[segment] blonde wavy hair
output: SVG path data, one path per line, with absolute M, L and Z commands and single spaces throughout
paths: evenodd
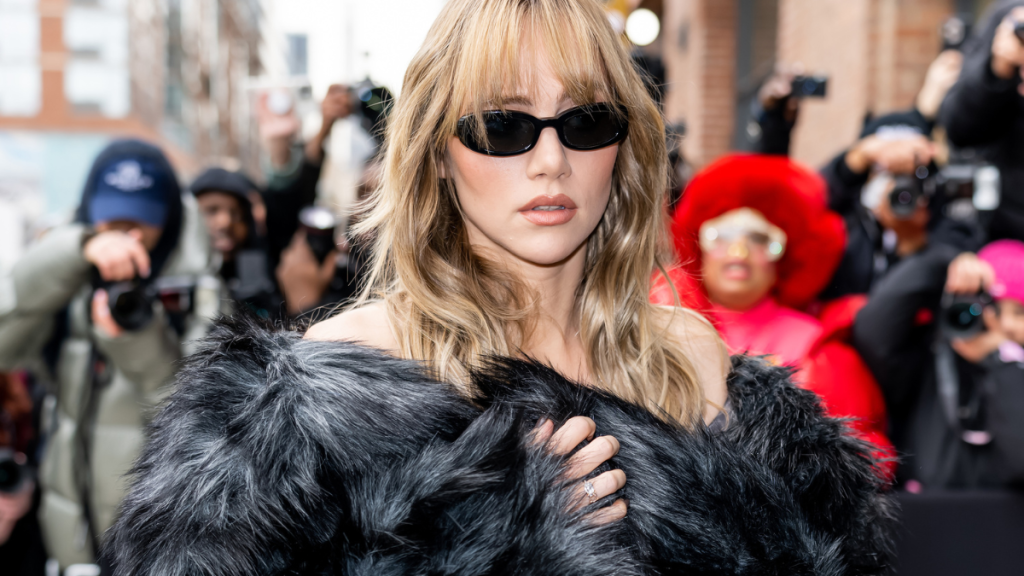
M 596 0 L 451 0 L 444 8 L 405 74 L 403 89 L 387 123 L 381 183 L 368 200 L 355 232 L 373 240 L 370 272 L 355 308 L 375 300 L 384 301 L 402 356 L 426 361 L 443 379 L 469 387 L 469 372 L 484 355 L 516 355 L 529 337 L 537 312 L 531 292 L 506 270 L 472 251 L 452 182 L 441 177 L 447 149 L 461 115 L 504 108 L 504 98 L 531 91 L 530 66 L 520 66 L 524 42 L 541 43 L 567 95 L 578 104 L 594 102 L 601 96 L 625 106 L 629 119 L 629 136 L 620 144 L 607 211 L 586 244 L 584 277 L 576 298 L 581 337 L 594 381 L 590 383 L 628 400 L 661 410 L 688 425 L 702 412 L 704 396 L 693 367 L 647 297 L 653 270 L 662 269 L 660 255 L 668 254 L 664 205 L 668 169 L 662 116 Z

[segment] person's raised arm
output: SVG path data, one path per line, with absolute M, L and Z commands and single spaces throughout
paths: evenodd
M 1024 7 L 1017 7 L 1008 12 L 996 28 L 991 39 L 987 38 L 972 52 L 966 55 L 960 78 L 950 90 L 942 104 L 939 114 L 939 123 L 944 125 L 950 140 L 958 146 L 978 146 L 993 143 L 1008 135 L 1014 124 L 1006 119 L 1013 116 L 1017 102 L 1020 97 L 1020 67 L 1024 60 L 1024 45 L 1013 31 L 1015 22 L 1024 20 Z
M 323 147 L 324 142 L 331 132 L 336 121 L 351 115 L 354 110 L 353 98 L 347 87 L 337 84 L 329 86 L 327 94 L 321 103 L 321 112 L 322 118 L 321 127 L 318 133 L 306 143 L 304 149 L 306 162 L 320 164 L 324 157 Z

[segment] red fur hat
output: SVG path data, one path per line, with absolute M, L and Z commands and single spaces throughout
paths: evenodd
M 700 278 L 702 254 L 697 233 L 704 222 L 737 208 L 748 207 L 761 212 L 767 220 L 784 231 L 788 237 L 785 252 L 777 265 L 778 280 L 773 293 L 780 304 L 797 309 L 804 309 L 829 282 L 843 255 L 846 239 L 845 227 L 841 217 L 827 208 L 827 185 L 817 173 L 785 157 L 777 156 L 738 154 L 724 157 L 701 171 L 689 183 L 673 216 L 672 229 L 673 241 L 683 269 L 690 278 Z M 702 308 L 694 299 L 707 301 L 702 287 L 697 295 L 692 287 L 680 286 L 679 274 L 671 274 L 685 303 Z

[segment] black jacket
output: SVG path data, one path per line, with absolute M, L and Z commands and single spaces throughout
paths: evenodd
M 305 157 L 303 149 L 292 152 L 303 155 L 301 164 L 294 176 L 261 191 L 261 195 L 266 206 L 266 226 L 267 230 L 266 245 L 269 258 L 270 272 L 272 278 L 280 259 L 281 254 L 291 241 L 299 227 L 298 217 L 302 209 L 313 205 L 316 199 L 317 187 L 322 170 L 322 162 L 316 163 L 310 161 Z
M 946 127 L 948 137 L 954 145 L 962 147 L 989 147 L 988 156 L 1001 171 L 1002 199 L 989 227 L 990 239 L 1010 238 L 1024 240 L 1024 99 L 1018 91 L 1021 81 L 1019 75 L 1007 80 L 996 77 L 991 70 L 991 47 L 996 28 L 1005 16 L 1016 6 L 1024 6 L 1024 1 L 1005 2 L 992 12 L 980 28 L 981 32 L 965 50 L 965 58 L 960 78 L 947 95 L 940 110 L 939 122 Z
M 1001 362 L 996 355 L 976 366 L 956 356 L 946 343 L 937 341 L 937 321 L 923 322 L 922 310 L 937 318 L 948 265 L 959 252 L 945 245 L 932 245 L 923 252 L 899 263 L 875 286 L 866 305 L 857 316 L 854 327 L 854 343 L 881 386 L 892 423 L 891 437 L 902 458 L 897 477 L 902 481 L 916 480 L 928 488 L 996 488 L 1024 482 L 1024 365 Z M 957 406 L 978 407 L 961 420 L 950 418 L 952 405 L 939 390 L 936 353 L 945 354 L 953 363 Z M 963 433 L 969 430 L 990 432 L 994 438 L 989 445 L 974 445 L 963 441 Z
M 605 575 L 658 574 L 880 574 L 890 561 L 888 530 L 893 511 L 867 447 L 849 435 L 842 422 L 825 417 L 814 395 L 791 386 L 787 371 L 750 358 L 735 358 L 729 383 L 733 415 L 725 432 L 712 433 L 702 425 L 692 432 L 659 420 L 646 410 L 597 391 L 572 384 L 545 366 L 500 358 L 474 377 L 482 395 L 473 403 L 424 374 L 423 366 L 353 344 L 304 341 L 297 332 L 272 332 L 237 320 L 224 322 L 181 371 L 178 388 L 152 426 L 150 440 L 134 472 L 135 481 L 117 524 L 108 534 L 107 551 L 122 575 L 433 574 Z M 599 435 L 612 434 L 622 445 L 612 463 L 629 477 L 625 490 L 591 506 L 601 506 L 620 496 L 630 500 L 626 520 L 598 528 L 569 510 L 571 491 L 580 481 L 562 479 L 563 461 L 527 440 L 541 415 L 559 422 L 578 414 L 595 419 Z

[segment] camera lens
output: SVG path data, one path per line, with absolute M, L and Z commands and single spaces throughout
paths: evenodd
M 982 318 L 985 309 L 993 304 L 992 296 L 985 292 L 971 295 L 944 293 L 941 302 L 941 310 L 938 316 L 940 332 L 947 338 L 969 338 L 984 331 L 985 327 Z
M 977 301 L 965 301 L 961 300 L 948 304 L 944 309 L 942 318 L 943 330 L 952 337 L 968 337 L 982 330 L 981 318 L 984 310 L 984 304 Z
M 143 287 L 131 282 L 113 284 L 107 288 L 109 296 L 111 315 L 117 324 L 126 330 L 133 331 L 144 328 L 151 321 L 153 313 L 151 298 L 147 297 Z
M 113 305 L 113 312 L 121 316 L 130 316 L 136 313 L 137 309 L 142 305 L 142 297 L 137 291 L 130 291 L 122 293 L 118 296 Z

